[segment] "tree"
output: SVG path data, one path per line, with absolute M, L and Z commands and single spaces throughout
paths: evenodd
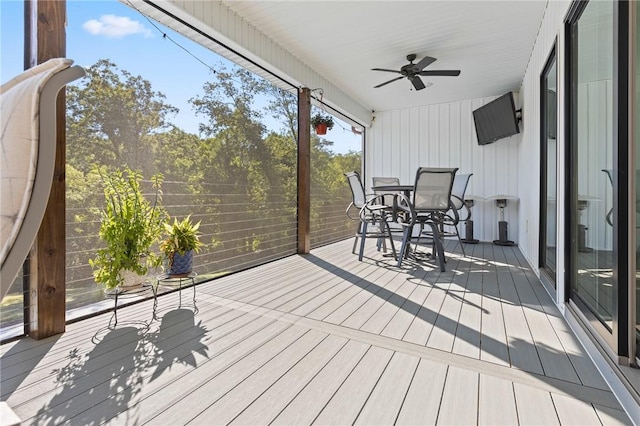
M 90 170 L 92 162 L 116 166 L 132 162 L 146 172 L 150 171 L 149 152 L 153 135 L 169 127 L 168 118 L 177 113 L 178 109 L 164 102 L 165 97 L 162 93 L 152 90 L 151 83 L 140 76 L 134 76 L 128 72 L 120 69 L 111 61 L 103 59 L 85 70 L 87 77 L 83 86 L 68 86 L 67 90 L 68 128 L 67 132 L 68 148 L 68 161 L 85 172 Z

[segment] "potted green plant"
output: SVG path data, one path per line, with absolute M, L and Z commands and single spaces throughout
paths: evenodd
M 101 220 L 99 235 L 106 246 L 97 249 L 95 259 L 89 260 L 96 282 L 104 284 L 107 289 L 140 284 L 150 268 L 160 266 L 162 262 L 161 256 L 153 251 L 152 246 L 160 240 L 167 214 L 161 204 L 161 194 L 162 177 L 159 173 L 151 177 L 154 193 L 150 201 L 145 197 L 141 189 L 142 175 L 125 166 L 124 170 L 118 169 L 112 172 L 99 170 L 105 198 L 105 208 L 100 212 Z
M 160 244 L 160 249 L 164 254 L 167 261 L 167 274 L 171 277 L 182 277 L 187 276 L 192 272 L 193 260 L 193 254 L 199 252 L 200 248 L 204 245 L 200 240 L 201 233 L 199 231 L 200 222 L 194 224 L 191 220 L 190 215 L 180 221 L 174 218 L 173 224 L 165 223 L 164 225 L 167 236 Z
M 314 128 L 317 135 L 325 135 L 327 131 L 332 129 L 334 125 L 334 122 L 332 117 L 328 115 L 317 113 L 311 119 L 311 124 Z

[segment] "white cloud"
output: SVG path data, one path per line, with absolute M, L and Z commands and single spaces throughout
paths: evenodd
M 142 34 L 146 37 L 151 37 L 152 35 L 151 31 L 147 29 L 140 22 L 131 20 L 130 17 L 110 15 L 103 15 L 98 20 L 94 19 L 88 21 L 83 24 L 83 28 L 91 34 L 94 35 L 101 35 L 110 38 L 122 38 L 129 35 L 136 34 Z

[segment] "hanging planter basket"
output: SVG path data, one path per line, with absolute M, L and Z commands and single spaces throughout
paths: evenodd
M 314 129 L 317 135 L 326 135 L 327 131 L 332 129 L 334 124 L 332 116 L 327 115 L 318 113 L 311 117 L 311 125 Z
M 323 123 L 319 124 L 318 123 L 315 127 L 315 131 L 317 135 L 326 135 L 327 131 L 327 125 Z

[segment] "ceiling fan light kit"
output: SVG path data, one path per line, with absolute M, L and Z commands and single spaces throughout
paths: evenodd
M 420 77 L 421 76 L 456 76 L 460 75 L 460 70 L 440 70 L 426 71 L 423 69 L 436 61 L 436 58 L 426 56 L 417 63 L 413 63 L 417 56 L 416 54 L 410 54 L 406 57 L 409 63 L 401 67 L 400 70 L 385 69 L 381 68 L 374 68 L 371 70 L 378 71 L 389 72 L 401 74 L 402 75 L 373 87 L 378 88 L 406 77 L 412 84 L 416 91 L 421 90 L 433 84 L 428 82 L 426 86 Z

